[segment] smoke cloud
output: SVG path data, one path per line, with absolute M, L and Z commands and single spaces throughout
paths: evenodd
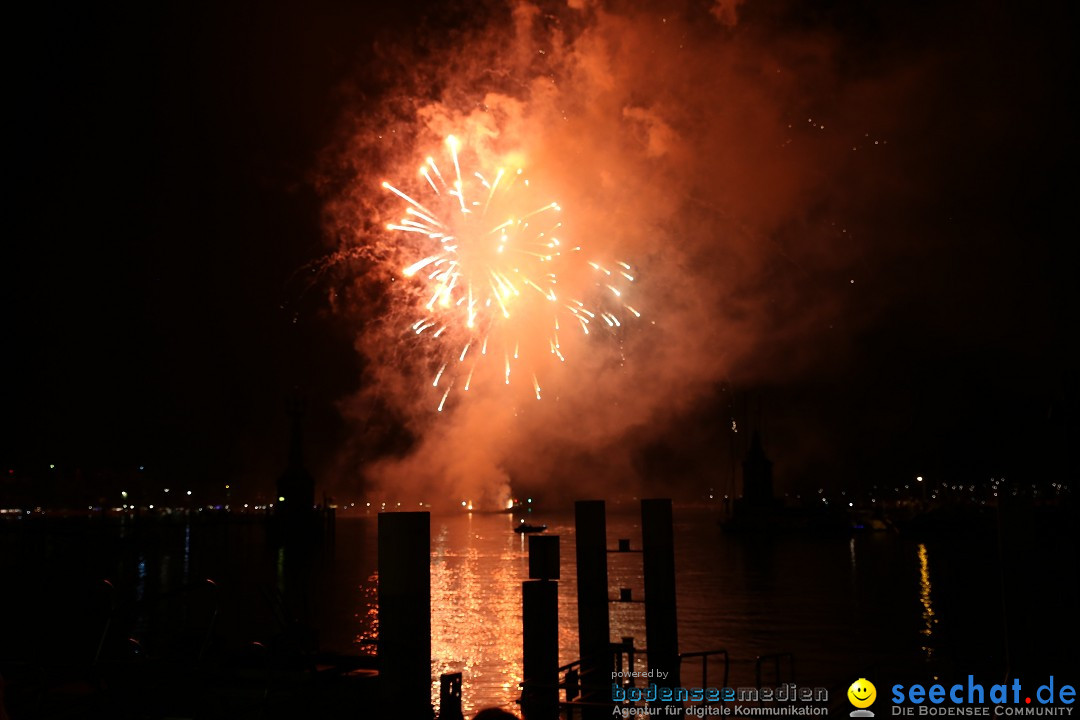
M 411 42 L 389 37 L 378 45 L 377 89 L 365 92 L 329 158 L 327 220 L 348 278 L 334 298 L 335 310 L 356 328 L 356 349 L 365 359 L 364 389 L 342 407 L 357 424 L 356 443 L 346 464 L 359 462 L 374 494 L 404 502 L 502 504 L 512 492 L 573 489 L 575 495 L 638 491 L 644 479 L 640 449 L 668 437 L 714 399 L 719 383 L 780 382 L 837 359 L 847 336 L 831 327 L 867 258 L 858 233 L 859 202 L 889 187 L 881 173 L 865 172 L 873 153 L 885 153 L 905 85 L 918 82 L 918 68 L 892 78 L 887 93 L 839 64 L 829 34 L 742 16 L 751 8 L 733 0 L 660 11 L 631 3 L 574 2 L 556 7 L 521 2 L 462 19 L 428 20 Z M 408 331 L 426 297 L 402 278 L 402 268 L 419 258 L 416 249 L 383 227 L 398 220 L 401 202 L 379 187 L 382 180 L 415 179 L 417 166 L 452 133 L 473 149 L 481 167 L 513 157 L 525 163 L 535 188 L 559 200 L 567 241 L 581 245 L 590 257 L 627 261 L 637 273 L 627 301 L 642 313 L 611 333 L 566 333 L 565 365 L 549 356 L 537 370 L 544 399 L 534 399 L 531 384 L 478 383 L 466 394 L 456 385 L 442 413 L 435 411 L 444 389 L 432 387 L 437 344 Z

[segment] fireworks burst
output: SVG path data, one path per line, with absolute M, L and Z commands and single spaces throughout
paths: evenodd
M 537 400 L 543 398 L 539 373 L 543 362 L 566 362 L 562 333 L 570 329 L 585 336 L 599 328 L 613 332 L 622 326 L 626 316 L 640 317 L 640 312 L 625 302 L 626 286 L 635 280 L 630 263 L 607 264 L 587 257 L 581 245 L 567 240 L 557 200 L 538 201 L 522 167 L 499 168 L 492 172 L 471 171 L 468 161 L 476 154 L 462 148 L 455 135 L 447 137 L 442 158 L 426 157 L 409 192 L 385 181 L 381 186 L 404 203 L 400 221 L 386 225 L 407 254 L 417 258 L 402 270 L 420 291 L 410 309 L 415 319 L 408 328 L 409 334 L 437 343 L 438 368 L 432 382 L 442 412 L 454 388 L 466 393 L 481 376 L 496 376 L 505 386 L 519 376 L 527 379 Z

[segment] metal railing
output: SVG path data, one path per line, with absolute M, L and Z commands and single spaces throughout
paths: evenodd
M 701 687 L 709 687 L 708 676 L 709 658 L 715 656 L 723 656 L 723 679 L 721 687 L 727 687 L 729 682 L 730 662 L 729 652 L 725 649 L 714 650 L 685 653 L 680 653 L 679 657 L 680 665 L 680 676 L 682 669 L 682 663 L 686 660 L 701 658 L 702 662 L 702 676 Z

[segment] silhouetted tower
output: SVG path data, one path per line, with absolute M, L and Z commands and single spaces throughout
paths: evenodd
M 312 516 L 314 503 L 314 480 L 304 466 L 302 428 L 303 405 L 300 400 L 294 399 L 288 402 L 286 411 L 291 421 L 291 441 L 287 468 L 278 480 L 276 507 L 278 516 L 286 520 L 301 520 Z
M 743 495 L 744 503 L 749 506 L 760 507 L 773 505 L 773 489 L 772 462 L 767 458 L 763 449 L 759 433 L 754 431 L 749 449 L 742 463 L 743 479 Z

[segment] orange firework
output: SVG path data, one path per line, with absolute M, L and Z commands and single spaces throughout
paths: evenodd
M 403 274 L 424 288 L 409 332 L 439 342 L 440 365 L 431 385 L 439 391 L 438 411 L 442 411 L 454 386 L 468 392 L 478 371 L 487 369 L 509 386 L 511 378 L 523 373 L 530 381 L 537 401 L 542 397 L 538 374 L 539 355 L 565 362 L 560 334 L 566 324 L 589 336 L 591 328 L 602 327 L 613 331 L 621 326 L 623 311 L 640 318 L 640 312 L 624 302 L 625 285 L 634 281 L 631 265 L 621 261 L 611 268 L 596 260 L 584 260 L 582 245 L 566 241 L 559 202 L 548 199 L 538 203 L 522 167 L 488 173 L 462 171 L 463 150 L 453 135 L 446 138 L 446 155 L 438 162 L 430 155 L 420 167 L 412 195 L 385 181 L 381 186 L 404 202 L 402 219 L 386 226 L 418 258 L 403 268 Z M 602 299 L 589 305 L 586 300 L 596 288 Z M 587 276 L 577 270 L 583 262 L 590 270 Z M 575 282 L 561 282 L 568 274 Z

